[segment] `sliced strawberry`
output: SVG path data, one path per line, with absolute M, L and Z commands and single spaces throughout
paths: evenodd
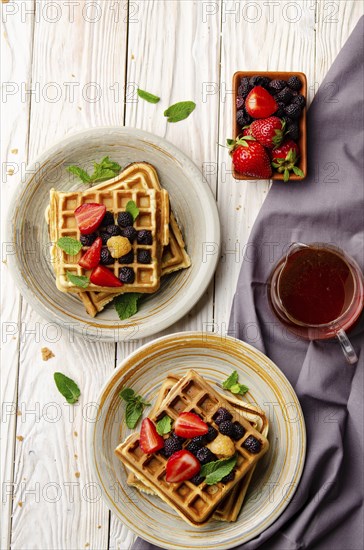
M 112 287 L 119 287 L 123 286 L 123 283 L 107 268 L 103 266 L 99 265 L 99 266 L 95 267 L 92 272 L 90 276 L 90 281 L 94 284 L 99 286 Z
M 195 456 L 190 452 L 186 450 L 181 450 L 176 452 L 168 459 L 166 467 L 166 481 L 170 483 L 180 482 L 188 480 L 195 476 L 201 469 L 201 465 Z
M 153 423 L 149 418 L 145 418 L 142 422 L 140 434 L 140 439 L 139 443 L 142 450 L 145 454 L 153 453 L 163 448 L 164 446 L 164 441 L 163 437 L 158 434 L 156 428 Z
M 97 266 L 100 262 L 100 258 L 102 246 L 102 240 L 99 236 L 87 251 L 82 257 L 79 262 L 79 265 L 85 269 L 91 269 Z
M 175 422 L 175 433 L 179 436 L 186 438 L 193 438 L 193 437 L 206 434 L 208 431 L 208 425 L 204 422 L 201 419 L 197 414 L 190 412 L 182 412 L 178 417 Z
M 249 115 L 255 118 L 266 118 L 270 116 L 277 111 L 278 107 L 277 103 L 271 94 L 261 86 L 255 86 L 249 93 L 246 99 L 245 104 L 245 108 Z
M 97 203 L 85 203 L 77 208 L 74 213 L 75 215 L 77 224 L 80 231 L 83 235 L 89 234 L 95 231 L 99 226 L 106 212 L 106 206 L 101 205 Z

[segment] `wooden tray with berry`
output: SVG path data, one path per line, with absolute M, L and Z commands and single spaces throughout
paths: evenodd
M 238 180 L 248 180 L 267 179 L 288 181 L 305 179 L 307 172 L 307 122 L 306 118 L 307 80 L 304 73 L 278 72 L 251 72 L 237 71 L 233 77 L 233 139 L 228 139 L 227 143 L 232 157 L 234 178 Z

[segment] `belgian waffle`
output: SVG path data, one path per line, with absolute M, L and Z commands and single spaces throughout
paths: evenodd
M 125 441 L 118 446 L 115 452 L 122 462 L 148 487 L 180 514 L 183 519 L 192 525 L 200 526 L 206 522 L 220 503 L 244 476 L 268 450 L 269 444 L 266 438 L 256 430 L 252 426 L 237 410 L 232 410 L 227 400 L 213 389 L 199 374 L 192 370 L 180 379 L 171 390 L 159 408 L 151 418 L 155 422 L 166 415 L 175 420 L 181 412 L 190 411 L 200 415 L 205 422 L 214 425 L 213 417 L 219 407 L 229 408 L 233 416 L 233 421 L 239 421 L 246 430 L 244 436 L 234 444 L 237 457 L 235 480 L 224 483 L 220 482 L 210 486 L 203 482 L 197 486 L 188 481 L 177 483 L 167 483 L 165 479 L 166 459 L 159 453 L 148 455 L 144 454 L 140 447 L 138 433 L 131 434 Z M 251 435 L 261 443 L 261 449 L 255 454 L 250 453 L 244 446 L 246 440 Z
M 168 194 L 165 190 L 158 191 L 150 189 L 134 189 L 128 190 L 117 188 L 105 191 L 94 187 L 82 192 L 74 192 L 62 193 L 51 189 L 49 216 L 51 239 L 55 244 L 60 237 L 67 236 L 79 240 L 80 235 L 74 214 L 75 209 L 82 204 L 89 202 L 104 204 L 108 210 L 113 212 L 116 219 L 118 213 L 125 210 L 127 204 L 130 200 L 134 201 L 139 209 L 140 213 L 134 224 L 137 230 L 146 229 L 152 232 L 153 241 L 152 245 L 141 245 L 133 244 L 134 254 L 134 262 L 127 265 L 135 270 L 135 282 L 131 284 L 124 284 L 122 292 L 134 292 L 151 293 L 158 290 L 160 283 L 162 246 L 160 233 L 162 212 L 165 204 L 168 204 Z M 57 288 L 64 292 L 75 292 L 80 293 L 80 288 L 69 281 L 66 275 L 67 271 L 78 276 L 89 276 L 89 272 L 83 269 L 78 263 L 82 253 L 72 257 L 63 252 L 54 244 L 52 248 L 52 260 L 54 264 Z M 120 287 L 103 287 L 90 283 L 86 290 L 105 292 L 115 295 L 120 293 Z M 138 249 L 148 249 L 151 254 L 151 264 L 141 264 L 137 262 L 136 253 Z M 109 267 L 117 278 L 123 265 L 117 260 Z
M 254 465 L 243 478 L 230 492 L 215 510 L 212 519 L 222 521 L 231 522 L 236 521 L 243 503 L 255 469 Z M 266 416 L 263 411 L 254 407 L 251 405 L 233 397 L 226 397 L 227 400 L 231 406 L 237 409 L 250 423 L 255 429 L 267 437 L 269 424 Z M 163 384 L 159 393 L 151 415 L 159 408 L 166 397 L 181 376 L 169 374 Z M 128 485 L 134 487 L 140 491 L 151 495 L 156 494 L 148 487 L 132 472 L 130 472 L 127 479 Z

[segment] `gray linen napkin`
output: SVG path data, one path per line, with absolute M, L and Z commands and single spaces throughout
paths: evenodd
M 282 255 L 288 244 L 295 241 L 332 243 L 343 249 L 364 268 L 364 214 L 363 159 L 364 155 L 363 98 L 363 56 L 364 18 L 361 18 L 324 80 L 309 110 L 308 151 L 309 175 L 305 181 L 293 183 L 274 182 L 251 233 L 249 250 L 256 252 L 254 262 L 251 257 L 244 259 L 238 283 L 231 315 L 229 333 L 266 353 L 283 371 L 294 387 L 304 412 L 308 443 L 306 462 L 298 491 L 282 515 L 262 535 L 240 547 L 249 550 L 261 548 L 265 550 L 362 550 L 364 537 L 363 526 L 363 466 L 364 384 L 363 369 L 364 347 L 364 318 L 349 335 L 359 358 L 357 365 L 348 366 L 337 342 L 306 342 L 298 339 L 283 329 L 272 314 L 268 306 L 266 282 L 273 265 Z M 157 548 L 137 538 L 132 550 L 151 550 Z M 257 330 L 251 331 L 252 323 Z

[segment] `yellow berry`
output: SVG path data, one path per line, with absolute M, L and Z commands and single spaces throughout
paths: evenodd
M 114 236 L 107 240 L 107 246 L 109 250 L 112 257 L 116 259 L 121 257 L 129 253 L 132 248 L 131 244 L 127 238 L 120 236 Z
M 207 445 L 211 452 L 218 456 L 218 458 L 227 458 L 231 456 L 235 453 L 235 447 L 234 443 L 231 438 L 220 433 L 212 442 Z

